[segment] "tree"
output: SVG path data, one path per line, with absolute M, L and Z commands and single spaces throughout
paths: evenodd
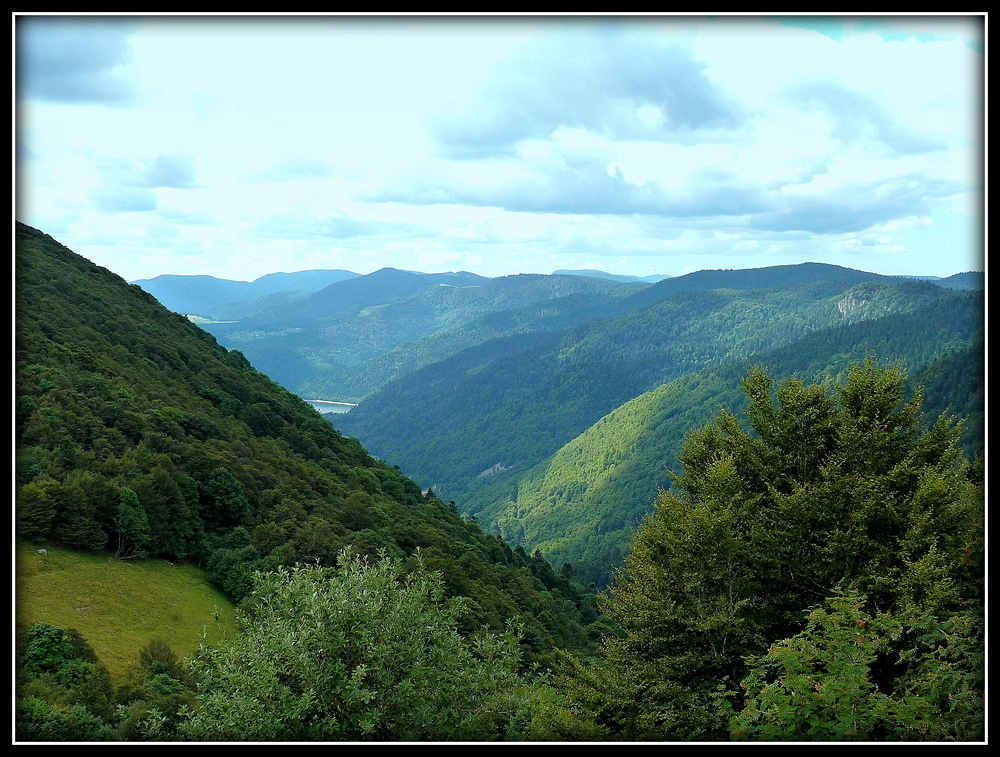
M 58 505 L 61 488 L 59 482 L 49 476 L 40 475 L 19 488 L 17 496 L 16 519 L 17 534 L 31 540 L 41 540 L 48 537 L 54 520 L 58 512 Z
M 120 500 L 118 510 L 114 519 L 114 529 L 117 535 L 116 557 L 123 559 L 145 556 L 150 540 L 150 532 L 147 515 L 135 492 L 130 488 L 122 487 L 120 491 Z
M 17 684 L 15 708 L 16 734 L 20 741 L 57 741 L 114 740 L 114 733 L 105 721 L 113 712 L 112 684 L 109 674 L 89 645 L 77 631 L 54 626 L 47 623 L 35 623 L 26 632 L 23 650 L 19 656 L 20 668 Z
M 401 563 L 390 559 L 370 564 L 344 551 L 338 569 L 303 565 L 255 575 L 240 637 L 227 647 L 201 649 L 191 665 L 198 680 L 198 707 L 181 731 L 195 740 L 271 740 L 280 741 L 357 740 L 458 740 L 503 738 L 516 723 L 521 703 L 511 695 L 526 685 L 518 673 L 517 639 L 513 635 L 480 633 L 467 640 L 456 631 L 463 602 L 446 598 L 442 579 L 421 568 L 403 575 Z
M 809 740 L 865 741 L 908 740 L 932 741 L 981 740 L 984 733 L 984 659 L 982 619 L 973 610 L 937 617 L 912 604 L 891 613 L 866 613 L 866 596 L 853 589 L 836 592 L 825 604 L 809 611 L 806 630 L 773 645 L 765 654 L 751 661 L 750 671 L 739 687 L 745 692 L 744 708 L 731 719 L 731 733 L 738 740 L 798 741 Z M 891 682 L 878 675 L 881 659 L 890 659 L 903 671 Z
M 726 707 L 718 708 L 718 686 L 733 688 L 747 672 L 745 657 L 763 654 L 773 643 L 802 631 L 804 613 L 843 587 L 864 593 L 866 613 L 892 613 L 912 604 L 933 615 L 957 608 L 982 590 L 981 568 L 965 559 L 981 516 L 981 495 L 956 444 L 961 427 L 946 417 L 925 428 L 918 393 L 907 401 L 902 371 L 868 362 L 851 368 L 843 386 L 809 385 L 794 379 L 776 386 L 764 370 L 753 370 L 742 383 L 749 400 L 745 427 L 735 415 L 725 411 L 685 440 L 672 490 L 660 494 L 653 513 L 634 538 L 625 567 L 605 609 L 623 633 L 606 641 L 604 667 L 575 674 L 572 687 L 593 699 L 596 723 L 623 738 L 724 739 L 728 736 Z
M 212 470 L 202 487 L 203 515 L 206 526 L 219 531 L 239 525 L 248 509 L 248 503 L 241 482 L 226 468 L 222 467 Z

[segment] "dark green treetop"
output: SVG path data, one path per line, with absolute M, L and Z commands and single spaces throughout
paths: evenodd
M 772 643 L 802 631 L 806 610 L 848 586 L 865 596 L 865 611 L 876 615 L 918 606 L 926 617 L 949 612 L 977 600 L 982 590 L 981 564 L 965 559 L 981 535 L 981 494 L 969 465 L 955 446 L 961 426 L 945 416 L 927 428 L 922 422 L 920 392 L 907 399 L 903 371 L 869 362 L 852 368 L 843 386 L 811 385 L 792 379 L 776 386 L 764 370 L 753 370 L 742 384 L 749 400 L 745 424 L 727 411 L 688 437 L 680 457 L 683 468 L 637 535 L 606 610 L 623 632 L 605 644 L 605 664 L 565 679 L 571 701 L 588 703 L 593 734 L 630 739 L 722 739 L 728 736 L 718 698 L 719 685 L 734 687 L 746 673 L 746 656 L 762 654 Z M 880 671 L 890 688 L 895 670 Z

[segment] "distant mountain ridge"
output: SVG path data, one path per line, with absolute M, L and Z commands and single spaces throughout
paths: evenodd
M 533 641 L 524 663 L 538 662 L 555 647 L 585 650 L 591 645 L 582 625 L 597 619 L 586 594 L 546 563 L 486 533 L 388 464 L 371 457 L 355 439 L 344 438 L 310 406 L 254 369 L 240 352 L 223 349 L 212 336 L 141 289 L 76 254 L 42 232 L 18 222 L 15 255 L 15 525 L 17 536 L 39 546 L 48 542 L 75 549 L 200 562 L 213 582 L 235 601 L 247 595 L 252 572 L 303 563 L 333 566 L 345 547 L 365 556 L 407 559 L 420 548 L 429 566 L 449 577 L 448 593 L 471 598 L 462 622 L 470 633 L 477 628 L 504 629 L 511 620 L 525 627 Z M 122 597 L 139 615 L 149 599 Z M 114 632 L 127 641 L 134 629 L 126 626 Z M 89 580 L 81 568 L 76 580 Z
M 636 286 L 594 278 L 532 274 L 487 278 L 464 272 L 439 274 L 419 274 L 384 268 L 373 273 L 333 285 L 293 303 L 229 323 L 203 324 L 220 342 L 244 352 L 255 365 L 288 389 L 326 398 L 355 401 L 372 389 L 371 378 L 382 369 L 365 376 L 344 376 L 338 386 L 326 387 L 325 376 L 338 375 L 400 346 L 456 330 L 477 319 L 574 296 L 612 297 L 633 292 Z M 413 366 L 424 363 L 424 357 L 417 355 Z M 389 367 L 389 376 L 399 372 Z
M 983 272 L 972 271 L 955 274 L 951 276 L 936 280 L 934 283 L 950 288 L 964 290 L 983 290 L 985 287 L 985 275 Z
M 561 269 L 553 272 L 553 275 L 573 275 L 606 279 L 628 283 L 653 283 L 671 277 L 667 275 L 660 275 L 638 276 L 608 273 L 600 270 L 588 269 Z
M 827 281 L 850 285 L 868 281 L 899 282 L 896 277 L 853 269 L 831 264 L 806 262 L 799 264 L 781 265 L 744 269 L 706 269 L 659 281 L 634 296 L 637 303 L 653 303 L 664 299 L 677 292 L 707 291 L 717 289 L 750 290 L 790 286 L 815 281 Z
M 282 313 L 281 318 L 290 324 L 309 325 L 313 319 L 375 305 L 383 305 L 400 298 L 412 296 L 432 286 L 443 285 L 458 287 L 479 285 L 491 279 L 468 272 L 425 273 L 406 271 L 393 268 L 383 268 L 369 274 L 354 277 L 334 283 L 315 292 Z M 274 316 L 269 312 L 264 318 L 272 320 Z
M 218 307 L 242 301 L 250 301 L 281 292 L 315 292 L 331 284 L 359 276 L 354 272 L 337 269 L 329 270 L 318 269 L 289 273 L 279 272 L 264 275 L 252 281 L 229 280 L 206 275 L 185 275 L 165 274 L 149 279 L 144 279 L 128 282 L 137 285 L 154 296 L 168 309 L 184 314 L 213 315 Z
M 341 269 L 313 269 L 294 272 L 277 272 L 264 275 L 252 281 L 230 280 L 207 275 L 189 275 L 167 274 L 131 281 L 151 294 L 170 310 L 212 318 L 239 319 L 267 310 L 282 308 L 337 283 L 357 278 L 365 280 L 355 288 L 339 289 L 315 300 L 316 309 L 321 310 L 332 301 L 341 301 L 333 307 L 338 311 L 362 304 L 379 304 L 378 299 L 406 296 L 434 283 L 447 283 L 457 286 L 473 285 L 489 278 L 466 272 L 444 273 L 427 273 L 386 267 L 367 275 Z M 726 286 L 734 288 L 757 288 L 763 279 L 774 282 L 763 287 L 782 284 L 814 279 L 820 271 L 831 280 L 851 280 L 853 269 L 823 263 L 804 263 L 790 266 L 777 266 L 749 269 L 707 269 L 677 276 L 659 275 L 637 276 L 616 274 L 594 269 L 559 269 L 551 275 L 590 277 L 623 283 L 654 284 L 670 281 L 681 281 L 677 289 L 716 288 L 717 276 L 727 277 Z M 985 285 L 983 272 L 963 272 L 946 278 L 927 276 L 885 276 L 885 280 L 905 278 L 933 281 L 942 286 L 959 289 L 982 289 Z M 379 291 L 378 298 L 373 298 L 371 290 Z M 865 274 L 866 277 L 881 277 L 881 274 Z M 741 270 L 744 275 L 732 276 Z

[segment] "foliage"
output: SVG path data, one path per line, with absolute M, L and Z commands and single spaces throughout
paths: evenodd
M 83 637 L 73 629 L 65 629 L 46 623 L 36 623 L 28 629 L 19 647 L 16 662 L 18 697 L 16 701 L 16 735 L 19 740 L 36 741 L 68 740 L 83 741 L 100 741 L 114 739 L 113 731 L 107 721 L 112 713 L 112 684 L 107 672 Z
M 141 650 L 138 663 L 129 674 L 115 686 L 103 665 L 84 638 L 73 629 L 65 630 L 46 623 L 37 623 L 27 630 L 23 651 L 19 655 L 15 710 L 16 736 L 19 741 L 83 741 L 168 740 L 176 738 L 178 725 L 195 701 L 185 668 L 163 641 L 155 640 Z
M 981 563 L 966 557 L 981 538 L 975 525 L 981 522 L 981 492 L 955 444 L 958 431 L 947 417 L 925 429 L 920 416 L 920 394 L 907 401 L 902 372 L 869 362 L 851 369 L 843 386 L 809 385 L 793 379 L 776 386 L 765 372 L 756 369 L 744 380 L 749 428 L 744 429 L 735 415 L 725 411 L 686 440 L 674 489 L 659 496 L 655 512 L 635 537 L 626 567 L 605 609 L 623 632 L 605 642 L 605 665 L 592 669 L 595 721 L 614 732 L 639 738 L 724 739 L 727 734 L 726 718 L 712 705 L 717 685 L 742 679 L 746 672 L 744 660 L 801 631 L 802 611 L 847 586 L 865 594 L 868 614 L 898 613 L 913 604 L 930 617 L 945 617 L 982 593 Z M 621 707 L 623 701 L 640 702 L 631 713 Z M 889 681 L 899 677 L 883 670 Z
M 435 559 L 457 578 L 448 587 L 472 597 L 464 627 L 469 633 L 480 627 L 501 631 L 508 621 L 523 622 L 540 642 L 525 652 L 530 662 L 546 661 L 556 644 L 582 648 L 590 645 L 580 620 L 593 601 L 576 582 L 544 583 L 544 568 L 482 530 L 392 467 L 368 455 L 356 440 L 344 437 L 308 405 L 255 370 L 239 352 L 227 350 L 184 317 L 166 310 L 145 292 L 81 258 L 38 231 L 18 223 L 16 258 L 16 489 L 18 534 L 27 539 L 91 551 L 107 549 L 122 556 L 197 561 L 232 600 L 246 595 L 251 572 L 315 560 L 331 566 L 344 546 L 372 556 L 383 550 L 404 559 L 420 549 L 435 550 Z
M 116 556 L 120 558 L 143 556 L 150 539 L 149 524 L 146 512 L 140 504 L 137 496 L 134 491 L 126 487 L 122 487 L 120 497 L 119 507 L 113 522 L 114 530 L 118 537 Z
M 750 661 L 748 676 L 739 685 L 746 693 L 744 708 L 730 720 L 731 733 L 738 740 L 938 741 L 983 739 L 984 727 L 982 621 L 971 611 L 936 617 L 912 604 L 892 613 L 865 611 L 866 597 L 855 589 L 837 592 L 822 606 L 811 610 L 805 631 L 773 645 L 766 654 Z M 891 682 L 872 674 L 886 668 L 888 662 L 904 672 Z
M 405 574 L 399 561 L 369 563 L 344 551 L 338 569 L 301 565 L 255 576 L 241 636 L 232 645 L 218 649 L 203 648 L 192 664 L 199 681 L 198 708 L 181 730 L 196 740 L 449 740 L 503 738 L 516 723 L 521 705 L 505 696 L 527 685 L 517 673 L 519 662 L 516 636 L 480 633 L 466 639 L 457 631 L 463 602 L 447 599 L 441 576 L 419 568 Z
M 15 707 L 16 737 L 18 741 L 116 741 L 116 733 L 109 725 L 80 705 L 75 704 L 64 710 L 53 706 L 45 700 L 34 697 L 27 697 L 17 701 Z
M 78 656 L 71 642 L 65 637 L 64 630 L 46 623 L 39 623 L 32 626 L 28 633 L 27 642 L 22 658 L 25 670 L 32 673 L 57 673 L 72 663 Z

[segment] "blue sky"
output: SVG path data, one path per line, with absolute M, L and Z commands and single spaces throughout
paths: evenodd
M 276 271 L 342 267 L 363 274 L 386 266 L 425 271 L 466 270 L 489 276 L 585 267 L 638 276 L 819 261 L 883 273 L 945 276 L 983 267 L 984 16 L 418 16 L 25 16 L 16 16 L 16 217 L 131 281 L 163 274 L 201 274 L 248 280 Z

